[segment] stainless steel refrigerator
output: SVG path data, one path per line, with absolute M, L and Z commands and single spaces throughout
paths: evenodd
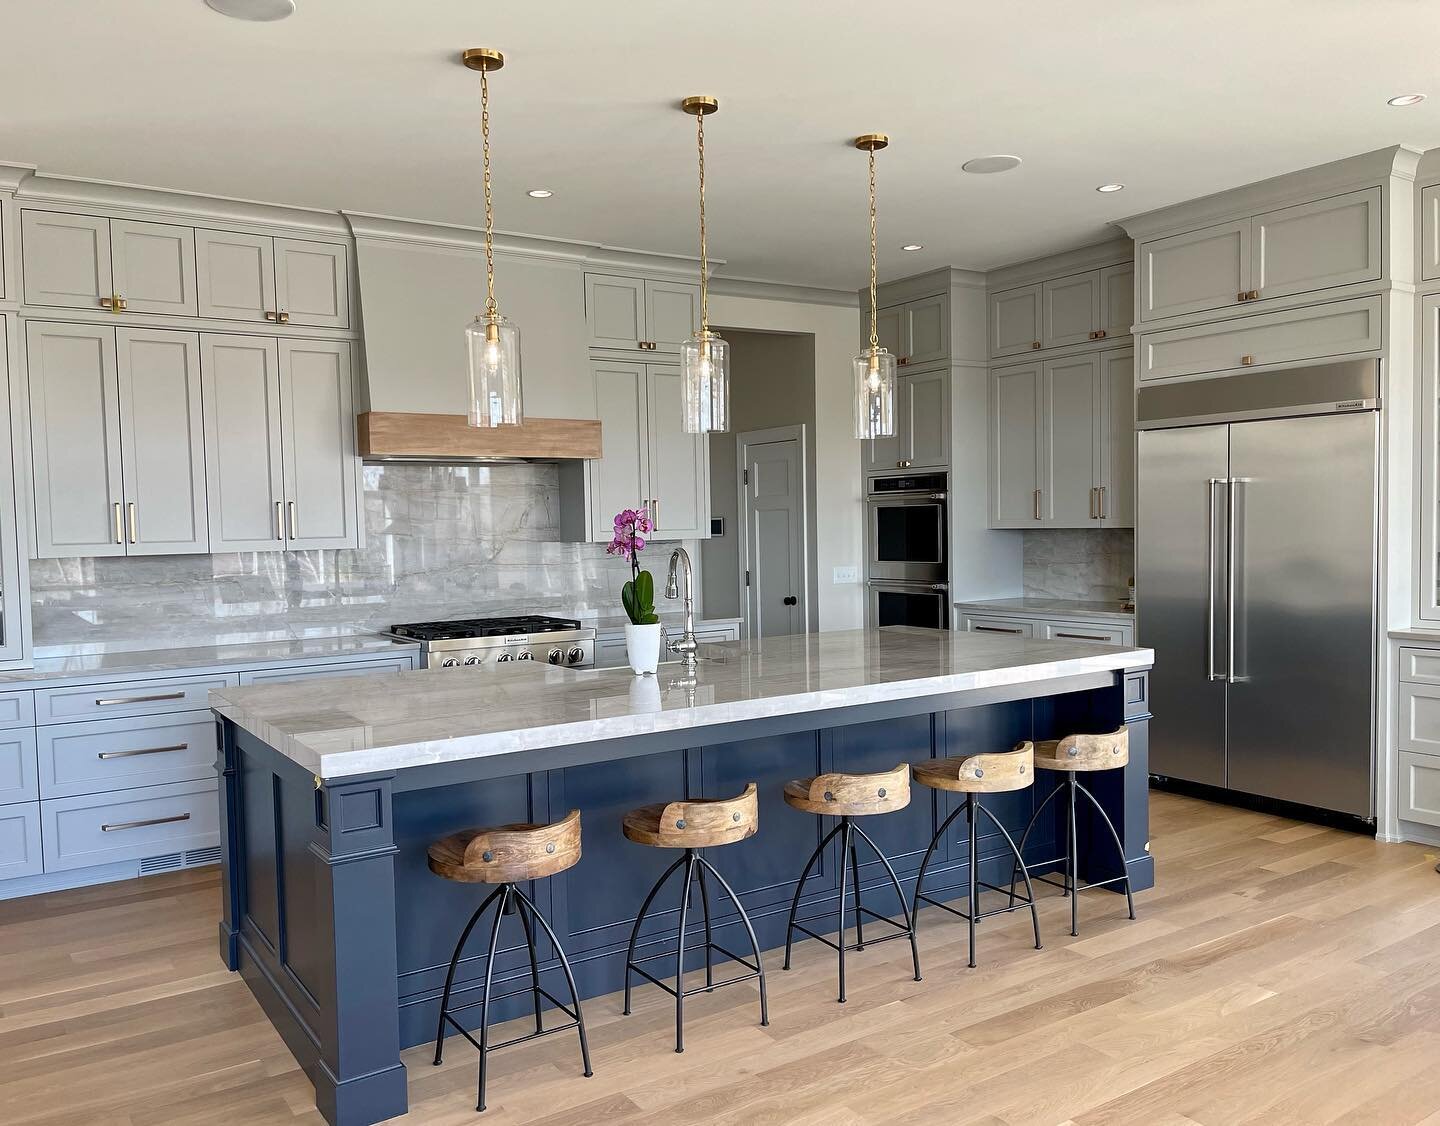
M 1157 654 L 1151 681 L 1150 761 L 1153 774 L 1371 819 L 1374 815 L 1372 718 L 1376 651 L 1378 363 L 1365 361 L 1141 389 L 1138 398 L 1137 620 L 1139 638 Z

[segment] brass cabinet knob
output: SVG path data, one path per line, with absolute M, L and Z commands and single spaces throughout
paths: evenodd
M 897 362 L 899 366 L 905 366 L 909 364 L 910 360 L 911 359 L 907 356 L 898 357 Z
M 1041 349 L 1042 345 L 1041 341 L 1033 341 L 1031 345 L 1031 350 L 1037 350 Z
M 1101 329 L 1096 331 L 1095 335 L 1095 339 L 1106 339 L 1108 334 L 1107 335 L 1107 330 Z
M 269 322 L 276 322 L 278 319 L 278 314 L 274 311 L 266 310 L 264 313 L 265 320 Z
M 1243 302 L 1248 300 L 1248 291 L 1242 291 L 1237 293 L 1236 298 L 1237 302 Z
M 115 307 L 119 310 L 126 310 L 128 307 L 128 301 L 119 295 L 116 295 L 115 300 Z
M 113 297 L 107 296 L 103 296 L 99 298 L 100 306 L 107 309 L 113 309 Z
M 278 322 L 284 324 L 288 324 L 290 319 L 290 314 L 285 311 L 280 311 L 278 314 Z
M 1250 366 L 1255 364 L 1255 359 L 1253 355 L 1245 355 L 1241 357 L 1241 362 L 1242 366 Z

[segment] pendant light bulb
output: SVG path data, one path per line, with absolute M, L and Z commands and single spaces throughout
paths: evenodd
M 700 299 L 700 327 L 681 347 L 683 406 L 683 427 L 686 433 L 713 433 L 728 431 L 729 381 L 728 344 L 710 329 L 708 319 L 708 252 L 705 203 L 705 177 L 704 118 L 718 110 L 717 99 L 706 96 L 690 96 L 681 103 L 682 111 L 696 117 L 699 184 Z
M 485 212 L 486 306 L 465 329 L 469 388 L 469 425 L 476 427 L 491 427 L 522 424 L 523 420 L 519 333 L 515 324 L 499 312 L 494 290 L 493 205 L 490 164 L 488 91 L 488 74 L 504 66 L 504 55 L 491 49 L 473 48 L 463 52 L 462 61 L 467 68 L 480 72 L 483 182 Z
M 857 439 L 873 439 L 893 436 L 895 431 L 896 357 L 879 345 L 877 325 L 877 225 L 875 153 L 889 144 L 885 134 L 867 134 L 856 138 L 854 144 L 857 149 L 869 152 L 869 235 L 870 239 L 869 314 L 869 346 L 853 359 L 855 435 Z

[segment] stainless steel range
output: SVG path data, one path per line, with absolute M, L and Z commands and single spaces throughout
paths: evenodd
M 397 624 L 390 631 L 393 637 L 420 642 L 422 668 L 441 669 L 534 660 L 546 661 L 551 664 L 578 668 L 593 666 L 596 630 L 575 620 L 534 615 Z

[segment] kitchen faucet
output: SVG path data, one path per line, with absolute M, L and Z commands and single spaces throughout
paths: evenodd
M 676 548 L 670 557 L 665 596 L 670 599 L 680 598 L 681 592 L 677 571 L 683 564 L 684 588 L 684 630 L 679 640 L 669 643 L 667 647 L 671 652 L 678 654 L 686 669 L 693 672 L 697 663 L 698 642 L 694 632 L 694 621 L 693 576 L 691 564 L 688 554 L 684 548 Z

